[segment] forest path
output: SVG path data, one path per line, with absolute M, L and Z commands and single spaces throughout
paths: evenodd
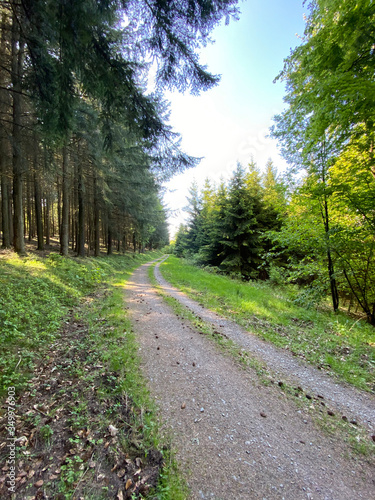
M 329 437 L 318 429 L 307 412 L 299 408 L 275 385 L 266 386 L 260 382 L 254 370 L 241 368 L 231 357 L 224 355 L 212 341 L 192 328 L 190 324 L 177 316 L 150 284 L 147 271 L 151 264 L 146 264 L 136 271 L 128 283 L 126 295 L 134 330 L 138 337 L 141 357 L 151 393 L 157 399 L 161 415 L 172 437 L 173 446 L 177 449 L 176 457 L 186 475 L 193 499 L 316 500 L 342 500 L 371 499 L 375 488 L 373 467 L 360 457 L 350 458 L 344 440 Z M 168 294 L 173 290 L 171 286 L 163 284 Z

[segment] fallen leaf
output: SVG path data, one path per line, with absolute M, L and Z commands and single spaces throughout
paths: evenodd
M 119 490 L 117 494 L 117 499 L 119 500 L 123 500 L 124 496 L 123 498 L 123 494 L 121 490 Z
M 44 481 L 42 480 L 37 481 L 34 485 L 36 488 L 40 488 L 42 485 L 43 487 Z
M 116 436 L 118 432 L 118 429 L 112 425 L 109 425 L 108 427 L 109 433 L 110 431 L 111 436 Z
M 127 490 L 131 487 L 133 483 L 132 479 L 129 478 L 126 483 L 125 488 Z

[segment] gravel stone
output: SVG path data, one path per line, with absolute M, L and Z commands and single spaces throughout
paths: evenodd
M 359 456 L 353 459 L 342 439 L 329 437 L 313 425 L 307 414 L 297 408 L 291 400 L 283 396 L 278 386 L 261 384 L 254 370 L 241 368 L 228 356 L 224 355 L 210 339 L 190 327 L 183 329 L 181 321 L 151 286 L 147 276 L 149 264 L 141 267 L 134 273 L 127 286 L 126 297 L 134 330 L 138 338 L 144 373 L 148 380 L 151 393 L 158 403 L 167 434 L 172 436 L 172 445 L 177 451 L 176 457 L 186 475 L 192 499 L 261 500 L 302 500 L 306 499 L 343 500 L 371 499 L 375 490 L 374 470 L 370 462 Z M 299 384 L 324 396 L 325 400 L 345 407 L 346 415 L 371 425 L 375 407 L 373 399 L 327 378 L 319 378 L 306 366 L 288 356 L 214 313 L 206 310 L 165 282 L 156 268 L 156 274 L 165 291 L 178 299 L 206 321 L 216 321 L 217 329 L 222 324 L 222 331 L 245 349 L 258 354 L 271 369 L 293 379 L 295 384 Z M 176 369 L 175 359 L 190 369 Z M 181 401 L 186 401 L 186 408 L 181 412 Z M 307 383 L 312 375 L 314 383 Z M 197 423 L 197 413 L 202 417 Z M 193 359 L 196 366 L 192 368 Z

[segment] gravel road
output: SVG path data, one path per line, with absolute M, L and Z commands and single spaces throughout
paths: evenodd
M 192 499 L 317 500 L 350 500 L 375 498 L 375 483 L 374 468 L 360 457 L 351 458 L 344 440 L 327 436 L 316 427 L 309 414 L 298 408 L 278 387 L 262 385 L 253 369 L 241 369 L 229 356 L 224 355 L 212 341 L 193 329 L 188 322 L 178 318 L 152 287 L 147 276 L 149 264 L 138 269 L 129 281 L 126 293 L 126 302 L 129 307 L 134 330 L 138 337 L 145 375 L 148 379 L 151 393 L 156 399 L 177 453 L 176 457 L 187 477 Z M 362 417 L 369 425 L 374 407 L 370 405 Z M 162 282 L 168 293 L 177 292 L 169 285 Z M 223 325 L 222 321 L 216 314 L 210 313 Z M 335 394 L 341 389 L 336 383 Z M 264 351 L 267 345 L 262 342 Z

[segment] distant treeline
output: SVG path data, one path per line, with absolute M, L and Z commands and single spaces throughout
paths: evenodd
M 223 185 L 217 190 L 206 189 L 191 204 L 191 218 L 187 228 L 181 228 L 176 243 L 176 253 L 193 253 L 203 263 L 218 266 L 225 271 L 238 273 L 246 279 L 268 277 L 282 284 L 289 280 L 305 285 L 301 299 L 307 305 L 330 293 L 333 309 L 337 310 L 343 297 L 350 305 L 363 310 L 369 322 L 375 325 L 375 112 L 375 3 L 371 0 L 349 2 L 342 0 L 317 0 L 307 5 L 306 28 L 300 45 L 291 51 L 278 78 L 286 83 L 285 110 L 275 117 L 271 133 L 279 142 L 283 155 L 291 166 L 290 176 L 282 185 L 276 180 L 271 190 L 268 171 L 261 183 L 252 164 L 249 172 L 238 168 L 228 186 Z

